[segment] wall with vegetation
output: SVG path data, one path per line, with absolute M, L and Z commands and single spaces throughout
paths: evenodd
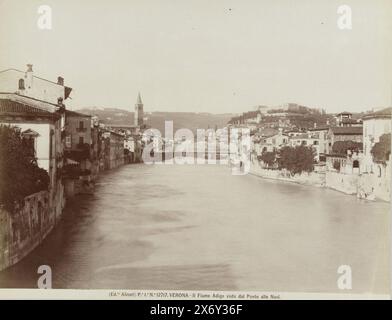
M 58 183 L 56 192 L 50 193 L 47 191 L 41 191 L 28 196 L 19 204 L 18 204 L 13 212 L 7 211 L 4 207 L 0 207 L 0 270 L 8 267 L 18 262 L 22 259 L 40 244 L 46 237 L 60 219 L 65 204 L 64 191 L 62 184 Z
M 254 160 L 251 164 L 250 173 L 261 177 L 266 178 L 297 183 L 305 185 L 309 185 L 321 187 L 325 185 L 325 172 L 306 172 L 298 173 L 294 175 L 291 174 L 286 170 L 269 169 L 263 168 L 257 160 Z

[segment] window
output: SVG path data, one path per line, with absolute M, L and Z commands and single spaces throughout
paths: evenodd
M 71 136 L 66 136 L 65 142 L 66 146 L 66 148 L 71 148 Z
M 84 128 L 84 123 L 85 122 L 81 121 L 79 123 L 79 128 L 82 129 Z
M 35 155 L 36 153 L 36 140 L 34 136 L 23 136 L 23 141 L 26 147 L 32 155 Z
M 19 79 L 19 83 L 18 84 L 19 90 L 24 90 L 25 88 L 24 79 Z
M 316 145 L 318 145 L 319 144 L 317 140 L 314 140 L 313 144 Z
M 79 144 L 82 145 L 84 144 L 84 137 L 79 137 Z

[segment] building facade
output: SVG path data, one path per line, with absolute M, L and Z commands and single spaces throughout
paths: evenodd
M 58 99 L 64 100 L 67 99 L 72 90 L 72 88 L 65 86 L 63 77 L 59 76 L 56 82 L 41 78 L 34 75 L 32 64 L 27 64 L 27 70 L 23 71 L 16 69 L 9 69 L 0 71 L 0 92 L 5 93 L 14 93 L 20 96 L 24 96 L 56 105 L 58 104 Z
M 273 132 L 277 130 L 269 129 L 264 129 L 266 132 L 264 136 L 256 136 L 256 137 L 253 141 L 254 148 L 253 150 L 257 153 L 255 154 L 260 155 L 264 152 L 272 152 L 277 151 L 281 148 L 289 144 L 289 136 L 285 134 L 283 134 L 282 129 L 278 130 L 276 134 L 270 134 Z M 270 133 L 269 135 L 268 133 L 269 131 Z
M 290 137 L 290 146 L 294 147 L 297 146 L 303 146 L 310 147 L 314 150 L 315 154 L 315 159 L 317 162 L 320 161 L 320 155 L 324 154 L 325 152 L 325 145 L 324 134 L 322 133 L 317 133 L 307 132 L 309 133 L 304 133 Z
M 65 125 L 65 108 L 63 101 L 67 99 L 71 91 L 70 87 L 65 87 L 63 78 L 59 77 L 58 83 L 37 77 L 33 75 L 32 65 L 28 65 L 27 71 L 23 72 L 15 69 L 8 69 L 0 72 L 0 124 L 12 126 L 20 129 L 24 137 L 28 138 L 32 143 L 38 166 L 47 171 L 49 176 L 49 185 L 47 190 L 32 194 L 26 197 L 24 203 L 16 205 L 15 212 L 11 215 L 0 207 L 0 219 L 4 222 L 2 231 L 5 241 L 0 248 L 0 269 L 11 265 L 19 261 L 41 243 L 59 220 L 65 205 L 64 186 L 62 182 L 64 129 Z
M 104 144 L 104 166 L 105 170 L 108 170 L 116 168 L 124 164 L 124 135 L 113 131 L 105 130 L 102 135 Z
M 375 165 L 371 151 L 375 143 L 379 142 L 380 138 L 383 134 L 391 134 L 391 118 L 392 108 L 386 108 L 366 115 L 363 119 L 363 140 L 364 166 L 363 170 L 367 172 L 373 172 L 373 168 Z
M 352 126 L 350 127 L 331 127 L 328 132 L 327 137 L 328 142 L 327 147 L 327 153 L 332 153 L 332 149 L 335 142 L 342 141 L 351 141 L 359 143 L 362 143 L 363 139 L 363 130 L 362 126 Z
M 65 153 L 66 157 L 78 162 L 79 162 L 80 166 L 80 170 L 84 171 L 87 170 L 91 170 L 91 164 L 90 157 L 92 141 L 92 134 L 91 127 L 92 121 L 91 116 L 76 112 L 72 111 L 66 110 L 65 117 Z

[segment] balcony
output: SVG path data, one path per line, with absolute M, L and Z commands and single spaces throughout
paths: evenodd
M 87 132 L 87 128 L 83 127 L 79 127 L 75 129 L 77 130 L 75 131 L 80 132 Z

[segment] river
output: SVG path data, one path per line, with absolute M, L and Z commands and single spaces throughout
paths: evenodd
M 362 200 L 332 190 L 263 179 L 252 175 L 236 176 L 225 166 L 213 165 L 141 165 L 128 165 L 102 174 L 96 184 L 94 195 L 78 196 L 67 205 L 63 219 L 43 243 L 20 263 L 0 273 L 0 287 L 37 287 L 38 265 L 48 265 L 52 268 L 53 288 L 220 290 L 327 292 L 341 292 L 337 286 L 339 265 L 349 265 L 352 270 L 352 293 L 387 293 L 389 286 L 389 204 Z

